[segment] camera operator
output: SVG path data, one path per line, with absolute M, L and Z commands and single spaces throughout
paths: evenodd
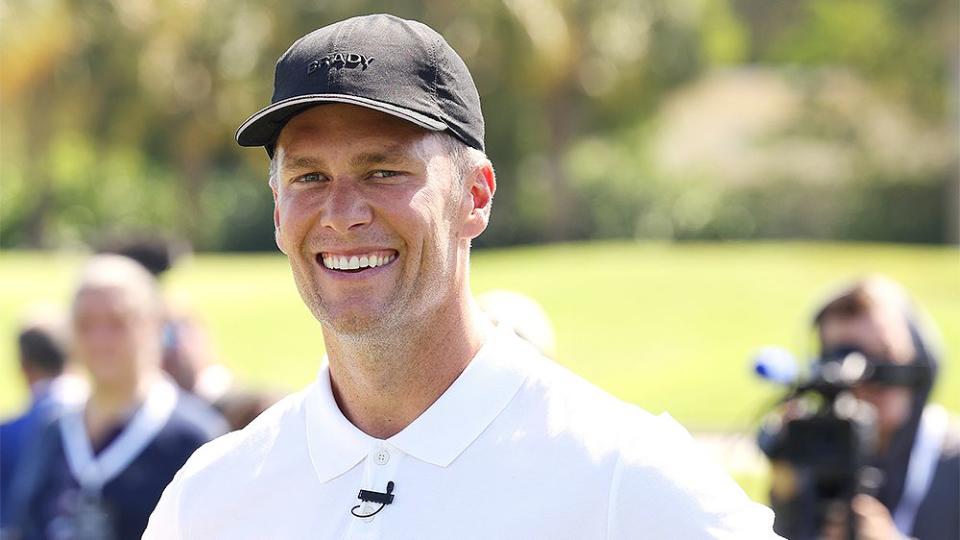
M 887 278 L 873 277 L 855 283 L 825 303 L 813 317 L 823 358 L 831 358 L 850 350 L 860 353 L 874 366 L 911 366 L 916 373 L 923 373 L 913 384 L 868 379 L 853 385 L 850 390 L 855 398 L 872 406 L 875 411 L 873 443 L 865 456 L 866 465 L 882 472 L 873 496 L 863 493 L 856 494 L 849 505 L 835 505 L 827 511 L 819 537 L 833 539 L 848 538 L 851 523 L 857 539 L 892 539 L 910 537 L 922 540 L 960 539 L 960 430 L 942 407 L 927 403 L 939 368 L 938 349 L 918 320 L 902 287 Z M 777 531 L 789 538 L 805 537 L 800 530 L 811 525 L 798 509 L 797 503 L 806 497 L 803 471 L 784 460 L 774 459 L 770 501 L 778 518 Z

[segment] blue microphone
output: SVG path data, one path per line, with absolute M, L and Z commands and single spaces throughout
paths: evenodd
M 788 351 L 781 347 L 768 346 L 760 349 L 754 354 L 753 361 L 755 373 L 764 379 L 782 385 L 793 385 L 798 381 L 799 369 L 795 357 Z

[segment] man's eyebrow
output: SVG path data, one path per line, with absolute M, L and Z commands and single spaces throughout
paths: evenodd
M 355 168 L 360 168 L 387 163 L 396 163 L 408 161 L 411 156 L 407 149 L 406 145 L 394 144 L 382 149 L 360 153 L 350 158 L 350 167 Z M 309 155 L 285 155 L 282 162 L 282 169 L 300 170 L 311 169 L 324 169 L 325 162 Z
M 323 168 L 323 161 L 312 157 L 308 155 L 292 155 L 294 156 L 285 155 L 282 162 L 282 169 L 293 169 L 297 170 L 314 169 L 319 169 Z
M 383 149 L 375 151 L 361 153 L 350 159 L 350 166 L 354 168 L 361 168 L 386 163 L 396 163 L 406 161 L 410 159 L 410 154 L 406 150 L 405 145 L 399 144 L 394 144 Z

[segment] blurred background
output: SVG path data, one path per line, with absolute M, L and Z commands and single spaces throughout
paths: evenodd
M 960 373 L 954 364 L 960 347 L 960 184 L 958 4 L 953 0 L 645 0 L 289 1 L 269 4 L 243 0 L 4 0 L 0 5 L 0 351 L 0 413 L 6 417 L 24 405 L 28 395 L 17 368 L 14 333 L 23 310 L 37 301 L 65 304 L 85 253 L 116 236 L 149 233 L 169 238 L 182 256 L 163 282 L 168 295 L 202 320 L 214 343 L 209 352 L 247 384 L 282 392 L 300 388 L 312 379 L 323 351 L 319 329 L 299 300 L 283 256 L 275 251 L 265 152 L 236 147 L 233 132 L 248 115 L 270 102 L 274 61 L 298 36 L 349 15 L 386 11 L 425 22 L 442 33 L 463 57 L 476 79 L 487 123 L 487 149 L 499 176 L 491 228 L 476 242 L 473 288 L 518 290 L 539 302 L 555 324 L 557 359 L 607 390 L 656 412 L 667 410 L 698 434 L 745 432 L 775 390 L 750 377 L 748 357 L 759 346 L 778 342 L 803 357 L 811 347 L 810 311 L 822 295 L 841 281 L 880 271 L 903 283 L 940 326 L 949 356 L 935 399 L 960 412 Z M 760 472 L 734 471 L 745 485 Z

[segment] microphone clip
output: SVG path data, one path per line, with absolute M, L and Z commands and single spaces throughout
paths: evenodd
M 393 488 L 394 490 L 394 481 L 388 481 L 385 493 L 360 489 L 358 497 L 362 502 L 370 502 L 380 504 L 379 508 L 371 513 L 366 514 L 357 513 L 362 504 L 355 505 L 351 510 L 351 514 L 359 518 L 368 518 L 373 516 L 380 512 L 385 506 L 391 504 L 394 499 Z

